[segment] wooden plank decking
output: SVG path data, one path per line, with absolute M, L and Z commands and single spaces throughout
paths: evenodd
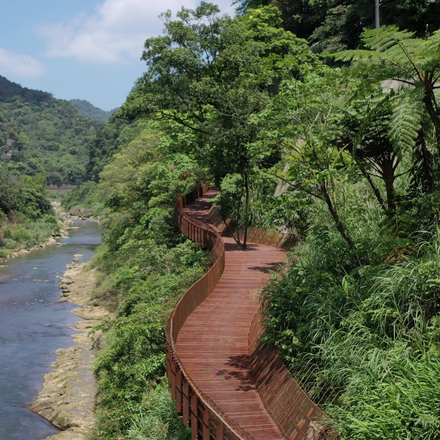
M 220 281 L 208 297 L 186 320 L 178 335 L 176 349 L 187 372 L 200 390 L 216 403 L 221 410 L 244 429 L 256 440 L 278 440 L 285 439 L 265 409 L 248 374 L 249 355 L 248 348 L 248 336 L 251 322 L 259 307 L 258 299 L 261 287 L 268 281 L 270 276 L 268 272 L 284 261 L 286 256 L 285 252 L 277 248 L 256 244 L 249 244 L 245 251 L 230 238 L 223 238 L 225 245 L 226 266 Z M 207 223 L 209 219 L 210 199 L 217 193 L 211 189 L 203 198 L 184 208 L 184 212 L 197 220 Z

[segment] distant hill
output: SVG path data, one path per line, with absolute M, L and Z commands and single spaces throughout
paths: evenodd
M 55 98 L 49 93 L 41 91 L 25 88 L 18 84 L 12 82 L 8 80 L 4 77 L 0 75 L 0 102 L 9 102 L 16 96 L 21 96 L 25 102 L 34 103 L 38 104 L 42 102 L 52 102 Z
M 74 99 L 72 100 L 68 101 L 74 105 L 80 114 L 93 120 L 103 122 L 107 122 L 113 113 L 118 110 L 117 108 L 110 111 L 105 111 L 98 108 L 93 105 L 89 102 L 85 100 Z
M 47 175 L 49 184 L 75 184 L 86 179 L 86 172 L 85 168 L 89 157 L 89 145 L 94 138 L 96 132 L 103 124 L 83 116 L 78 112 L 74 105 L 64 100 L 56 99 L 49 93 L 25 88 L 0 76 L 0 165 L 5 166 L 11 176 L 23 174 L 32 175 L 40 173 Z

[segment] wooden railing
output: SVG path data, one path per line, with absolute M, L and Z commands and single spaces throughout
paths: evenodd
M 285 249 L 289 249 L 293 247 L 297 242 L 297 237 L 293 235 L 288 233 L 284 233 L 276 231 L 269 231 L 264 229 L 253 227 L 249 227 L 247 233 L 247 241 L 251 243 L 255 243 L 279 248 Z
M 187 290 L 177 304 L 170 318 L 167 330 L 166 365 L 169 382 L 177 412 L 182 415 L 184 426 L 191 426 L 193 440 L 199 439 L 208 440 L 254 440 L 252 436 L 224 413 L 213 401 L 198 388 L 186 371 L 176 350 L 175 345 L 179 332 L 188 316 L 203 302 L 212 291 L 220 279 L 225 268 L 225 246 L 220 234 L 209 226 L 186 215 L 181 209 L 204 195 L 208 190 L 207 185 L 202 185 L 193 192 L 183 197 L 176 198 L 176 224 L 183 234 L 192 240 L 197 242 L 210 251 L 207 258 L 211 265 L 207 273 Z M 249 338 L 249 351 L 251 363 L 251 374 L 256 382 L 256 386 L 265 407 L 284 436 L 290 440 L 311 440 L 332 439 L 337 438 L 324 427 L 325 414 L 314 404 L 291 376 L 274 350 L 259 342 L 259 338 L 263 330 L 258 313 L 252 322 Z M 281 246 L 283 242 L 282 234 L 266 236 L 261 230 L 254 230 L 252 241 L 269 243 L 275 246 Z
M 167 347 L 166 368 L 173 399 L 176 404 L 176 411 L 182 414 L 184 426 L 191 426 L 192 432 L 192 439 L 215 440 L 252 440 L 251 436 L 243 429 L 233 421 L 229 419 L 213 401 L 201 391 L 186 372 L 177 352 L 175 346 L 178 334 L 186 319 L 192 312 L 211 292 L 218 282 L 224 270 L 225 262 L 225 247 L 220 235 L 203 223 L 191 218 L 181 211 L 185 206 L 205 194 L 209 190 L 207 186 L 202 185 L 190 194 L 176 199 L 176 223 L 181 232 L 192 240 L 197 242 L 211 251 L 207 258 L 212 264 L 206 274 L 189 288 L 178 302 L 170 318 L 167 330 Z
M 335 430 L 329 427 L 327 415 L 309 397 L 290 373 L 275 349 L 262 342 L 261 337 L 264 331 L 262 323 L 261 309 L 255 316 L 252 322 L 249 334 L 250 373 L 259 395 L 266 409 L 286 439 L 295 440 L 323 439 L 336 440 L 338 435 Z

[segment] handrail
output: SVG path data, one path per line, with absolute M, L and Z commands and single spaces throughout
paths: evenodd
M 203 196 L 209 189 L 207 185 L 200 185 L 196 190 L 185 196 L 176 198 L 176 224 L 183 234 L 210 250 L 207 258 L 212 264 L 209 270 L 183 294 L 172 313 L 166 330 L 167 344 L 167 374 L 177 412 L 182 414 L 184 426 L 191 426 L 193 440 L 200 438 L 204 440 L 254 440 L 253 436 L 232 420 L 205 394 L 201 391 L 188 374 L 177 352 L 175 345 L 179 332 L 188 316 L 203 302 L 215 287 L 223 273 L 225 265 L 225 245 L 219 232 L 204 223 L 192 218 L 181 209 Z M 325 413 L 310 399 L 306 393 L 292 377 L 275 350 L 270 348 L 259 342 L 263 330 L 259 311 L 252 321 L 249 336 L 250 372 L 255 379 L 257 391 L 266 409 L 286 439 L 294 440 L 319 439 L 333 440 L 337 438 L 336 433 L 328 428 L 323 421 L 326 417 Z M 274 246 L 278 246 L 287 241 L 285 236 L 273 232 L 269 237 L 256 228 L 251 241 L 256 243 L 260 241 L 269 242 Z
M 308 395 L 292 376 L 279 355 L 277 350 L 261 341 L 264 330 L 262 323 L 262 313 L 265 307 L 261 307 L 254 317 L 251 324 L 248 342 L 250 361 L 250 373 L 255 383 L 257 391 L 266 409 L 286 439 L 306 439 L 311 438 L 316 439 L 337 440 L 337 431 L 328 425 L 328 417 Z M 291 398 L 296 395 L 296 399 Z
M 166 330 L 167 342 L 167 371 L 177 411 L 184 413 L 183 422 L 187 427 L 190 423 L 194 434 L 198 432 L 198 425 L 202 424 L 203 438 L 206 439 L 206 431 L 211 432 L 212 424 L 215 429 L 214 438 L 233 440 L 253 440 L 252 436 L 224 413 L 208 396 L 203 393 L 191 379 L 179 357 L 175 347 L 178 334 L 186 319 L 192 312 L 211 292 L 218 282 L 224 270 L 225 262 L 225 246 L 220 234 L 208 227 L 203 223 L 191 218 L 182 211 L 185 206 L 205 194 L 209 188 L 205 184 L 201 186 L 188 195 L 176 198 L 176 224 L 183 234 L 210 250 L 207 260 L 215 260 L 207 273 L 189 288 L 180 299 L 173 311 Z M 200 422 L 198 408 L 201 403 L 204 416 Z

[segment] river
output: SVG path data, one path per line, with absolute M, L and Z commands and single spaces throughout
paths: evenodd
M 55 350 L 73 345 L 71 328 L 79 318 L 70 311 L 78 306 L 57 302 L 60 298 L 59 280 L 56 276 L 62 276 L 67 264 L 71 264 L 74 254 L 82 254 L 81 262 L 89 261 L 101 239 L 101 232 L 98 225 L 93 222 L 77 221 L 73 224 L 75 228 L 69 231 L 69 237 L 61 240 L 62 246 L 52 245 L 12 259 L 5 263 L 6 267 L 0 267 L 0 440 L 41 440 L 59 431 L 39 416 L 30 411 L 29 406 L 35 399 L 42 386 L 43 377 L 50 369 L 50 365 L 55 359 Z

